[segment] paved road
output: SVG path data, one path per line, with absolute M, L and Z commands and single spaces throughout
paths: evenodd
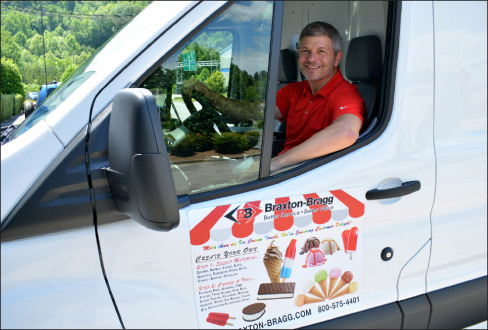
M 19 125 L 25 118 L 24 114 L 19 114 L 21 115 L 17 115 L 13 116 L 6 120 L 2 122 L 1 123 L 1 128 L 3 131 L 3 129 L 8 127 L 11 125 Z

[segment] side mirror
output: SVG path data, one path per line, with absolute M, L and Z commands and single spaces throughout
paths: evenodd
M 177 227 L 179 223 L 179 208 L 169 160 L 160 120 L 154 97 L 148 90 L 140 88 L 127 88 L 118 92 L 114 98 L 109 127 L 108 151 L 109 167 L 105 169 L 111 193 L 120 211 L 126 214 L 147 228 L 160 231 L 168 231 Z

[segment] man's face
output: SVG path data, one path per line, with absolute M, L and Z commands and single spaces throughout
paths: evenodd
M 342 51 L 339 51 L 335 56 L 332 44 L 332 40 L 327 36 L 308 36 L 301 39 L 299 50 L 299 67 L 302 73 L 307 79 L 311 85 L 311 87 L 316 86 L 322 88 L 334 75 L 337 71 L 338 66 L 342 57 Z

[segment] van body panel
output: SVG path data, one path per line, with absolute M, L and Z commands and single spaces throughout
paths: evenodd
M 470 2 L 461 4 L 456 2 L 434 2 L 435 40 L 435 144 L 437 159 L 437 185 L 434 208 L 432 214 L 432 252 L 427 281 L 429 291 L 440 289 L 452 283 L 458 283 L 478 278 L 486 274 L 487 254 L 487 211 L 486 207 L 487 195 L 487 126 L 487 74 L 487 46 L 486 29 L 487 19 L 486 2 Z M 468 16 L 464 14 L 468 9 L 474 12 Z M 469 192 L 471 198 L 461 197 Z M 452 25 L 454 19 L 459 23 Z
M 1 325 L 2 329 L 25 328 L 47 328 L 51 329 L 64 328 L 119 328 L 120 324 L 114 309 L 101 272 L 95 234 L 93 227 L 79 230 L 2 243 L 1 256 L 1 272 L 2 284 L 1 307 Z
M 45 122 L 41 122 L 29 131 L 2 147 L 1 158 L 2 169 L 1 174 L 1 188 L 3 193 L 1 195 L 1 221 L 3 222 L 11 211 L 43 172 L 63 150 L 63 146 L 60 141 L 50 129 Z

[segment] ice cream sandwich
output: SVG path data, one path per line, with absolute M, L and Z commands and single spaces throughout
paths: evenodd
M 265 307 L 267 306 L 263 303 L 255 303 L 245 307 L 242 311 L 244 320 L 250 322 L 258 320 L 265 312 Z

